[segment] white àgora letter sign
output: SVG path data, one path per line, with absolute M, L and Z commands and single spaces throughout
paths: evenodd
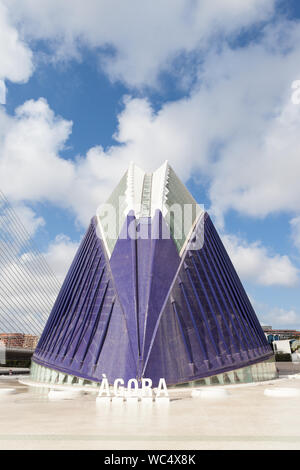
M 139 383 L 137 379 L 133 378 L 129 379 L 125 387 L 124 379 L 120 378 L 115 379 L 113 386 L 111 387 L 105 374 L 103 374 L 103 378 L 101 382 L 99 391 L 98 398 L 122 398 L 125 400 L 129 398 L 146 399 L 165 398 L 169 398 L 166 382 L 164 378 L 160 378 L 157 388 L 155 389 L 152 388 L 152 380 L 149 378 L 141 378 L 141 388 L 139 387 Z

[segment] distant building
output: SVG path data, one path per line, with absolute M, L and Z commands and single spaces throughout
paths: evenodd
M 291 341 L 293 340 L 274 340 L 273 343 L 274 352 L 276 353 L 291 354 Z
M 261 326 L 269 343 L 272 347 L 275 355 L 282 354 L 290 354 L 292 362 L 300 362 L 300 331 L 289 329 L 274 329 L 270 325 L 266 326 Z
M 24 339 L 23 348 L 26 349 L 35 349 L 38 343 L 39 337 L 37 336 L 26 334 L 24 335 Z
M 291 329 L 273 329 L 271 325 L 270 327 L 269 325 L 267 326 L 262 326 L 262 328 L 270 344 L 273 341 L 289 339 L 295 339 L 300 338 L 300 331 L 295 330 Z
M 38 336 L 20 333 L 1 333 L 0 336 L 0 342 L 5 345 L 5 347 L 13 349 L 15 348 L 18 349 L 31 349 L 31 350 L 36 348 L 39 338 Z
M 272 344 L 273 349 L 275 354 L 287 354 L 291 355 L 291 358 L 292 362 L 300 362 L 300 341 L 297 339 L 290 339 L 286 340 L 274 340 Z

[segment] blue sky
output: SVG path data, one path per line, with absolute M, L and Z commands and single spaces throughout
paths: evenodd
M 148 170 L 154 170 L 167 158 L 197 200 L 210 211 L 261 321 L 275 327 L 300 328 L 300 155 L 300 103 L 293 98 L 300 75 L 300 5 L 296 0 L 245 0 L 238 2 L 231 0 L 163 0 L 158 3 L 144 0 L 93 0 L 69 2 L 65 0 L 0 0 L 0 182 L 0 186 L 16 209 L 59 278 L 63 278 L 90 219 L 121 177 L 131 160 Z

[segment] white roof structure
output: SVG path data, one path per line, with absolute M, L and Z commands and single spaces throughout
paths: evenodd
M 170 229 L 170 231 L 179 252 L 181 252 L 198 219 L 204 212 L 203 208 L 198 204 L 180 180 L 168 162 L 167 160 L 157 170 L 151 173 L 147 173 L 133 162 L 130 163 L 129 168 L 105 204 L 101 206 L 98 215 L 98 220 L 101 236 L 105 243 L 108 256 L 110 257 L 118 237 L 122 229 L 126 216 L 131 212 L 133 212 L 137 220 L 148 218 L 153 218 L 157 210 L 160 210 Z

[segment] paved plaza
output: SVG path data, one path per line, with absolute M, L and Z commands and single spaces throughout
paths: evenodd
M 300 449 L 300 380 L 285 378 L 261 384 L 226 387 L 227 395 L 220 398 L 191 398 L 191 389 L 179 389 L 171 393 L 170 405 L 159 405 L 145 406 L 140 403 L 136 405 L 96 405 L 96 392 L 88 392 L 73 400 L 49 400 L 47 388 L 30 387 L 23 385 L 14 377 L 0 376 L 0 388 L 16 388 L 16 394 L 0 396 L 0 449 Z M 295 396 L 285 397 L 267 396 L 263 393 L 267 389 L 272 391 L 295 390 Z

